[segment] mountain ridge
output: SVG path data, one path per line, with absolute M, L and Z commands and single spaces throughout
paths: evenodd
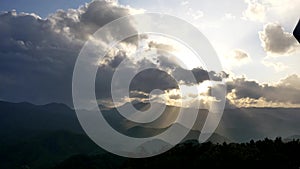
M 293 135 L 300 135 L 300 125 L 298 122 L 300 119 L 300 108 L 237 108 L 235 109 L 225 109 L 221 120 L 216 132 L 234 142 L 244 142 L 253 139 L 261 139 L 265 137 L 273 138 L 280 136 L 284 138 Z M 0 101 L 0 135 L 12 133 L 16 130 L 25 131 L 24 133 L 30 133 L 25 130 L 41 131 L 46 130 L 54 131 L 57 130 L 66 130 L 78 133 L 84 133 L 78 121 L 75 111 L 71 108 L 61 103 L 51 103 L 43 105 L 36 105 L 27 102 L 13 103 L 4 101 Z M 121 119 L 122 117 L 114 108 L 102 112 L 104 116 L 112 116 L 113 120 L 118 121 L 117 128 L 127 127 L 123 131 L 126 135 L 126 132 L 134 133 L 133 129 L 135 127 L 140 128 L 135 124 L 129 125 L 128 121 Z M 167 106 L 168 111 L 174 111 L 180 107 L 175 107 Z M 162 122 L 158 122 L 151 125 L 145 126 L 143 127 L 157 128 L 155 125 Z M 202 120 L 200 127 L 205 119 L 203 114 Z M 174 115 L 169 112 L 169 116 Z

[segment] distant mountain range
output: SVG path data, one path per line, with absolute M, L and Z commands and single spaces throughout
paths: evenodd
M 281 137 L 286 138 L 295 135 L 300 135 L 300 108 L 258 108 L 254 107 L 246 108 L 237 108 L 233 106 L 229 108 L 225 109 L 222 118 L 214 136 L 218 135 L 219 140 L 224 140 L 234 142 L 246 142 L 252 140 L 257 140 L 267 138 L 272 138 Z M 127 135 L 138 137 L 149 137 L 160 133 L 166 130 L 170 126 L 177 116 L 180 109 L 179 107 L 167 106 L 162 116 L 153 122 L 144 124 L 137 124 L 130 121 L 121 116 L 115 108 L 110 109 L 106 109 L 102 111 L 108 122 L 117 130 Z M 193 139 L 197 139 L 199 135 L 208 113 L 208 110 L 204 109 L 199 109 L 198 118 L 192 130 L 184 140 Z M 135 107 L 139 109 L 150 106 L 144 103 L 135 103 Z
M 51 166 L 73 155 L 80 153 L 88 154 L 94 152 L 97 154 L 107 153 L 90 140 L 81 127 L 77 118 L 74 110 L 63 104 L 53 103 L 45 105 L 36 105 L 28 103 L 13 103 L 0 101 L 0 168 L 7 168 L 11 169 L 23 167 L 29 164 L 33 168 L 39 168 L 44 165 Z M 225 110 L 221 121 L 217 129 L 208 140 L 215 143 L 246 142 L 253 140 L 263 139 L 267 137 L 272 139 L 279 136 L 285 138 L 284 141 L 289 141 L 300 138 L 300 108 L 233 108 Z M 173 123 L 177 115 L 180 108 L 171 106 L 167 106 L 162 116 L 150 123 L 140 124 L 129 121 L 119 114 L 116 108 L 108 108 L 100 105 L 103 115 L 113 128 L 120 132 L 129 136 L 138 137 L 147 137 L 156 135 L 165 131 L 171 125 L 175 125 L 179 128 L 184 128 L 182 124 Z M 200 108 L 197 122 L 189 133 L 182 142 L 199 138 L 200 133 L 199 129 L 203 126 L 208 111 Z M 170 145 L 162 140 L 153 140 L 137 147 L 144 150 L 151 146 L 155 146 L 159 148 L 160 146 L 169 147 Z M 135 107 L 139 109 L 147 109 L 150 105 L 143 103 L 135 103 Z
M 216 131 L 217 136 L 225 138 L 219 140 L 225 140 L 235 142 L 244 142 L 253 139 L 274 138 L 280 136 L 284 138 L 295 135 L 300 135 L 300 108 L 231 108 L 224 111 L 221 121 Z M 49 131 L 59 131 L 61 130 L 80 134 L 84 133 L 79 123 L 74 110 L 63 104 L 53 103 L 45 105 L 35 105 L 28 103 L 13 103 L 1 101 L 0 104 L 0 143 L 28 137 L 40 132 Z M 140 124 L 129 121 L 119 114 L 116 108 L 105 108 L 102 112 L 104 116 L 113 128 L 127 135 L 137 137 L 147 137 L 156 135 L 166 130 L 172 124 L 179 112 L 180 108 L 171 106 L 167 106 L 165 111 L 161 117 L 150 123 Z M 197 122 L 185 140 L 190 139 L 197 139 L 200 133 L 199 130 L 204 124 L 208 111 L 200 108 Z M 143 103 L 136 103 L 135 108 L 142 109 L 150 105 Z
M 299 135 L 300 131 L 300 108 L 237 108 L 235 109 L 227 109 L 225 110 L 221 121 L 218 128 L 217 127 L 216 133 L 220 133 L 221 135 L 225 136 L 231 140 L 237 142 L 244 142 L 249 141 L 252 139 L 254 140 L 263 139 L 267 137 L 273 139 L 276 137 L 280 137 L 284 138 L 289 137 L 295 135 Z
M 16 141 L 25 140 L 31 137 L 41 133 L 55 131 L 62 131 L 60 130 L 82 134 L 84 133 L 77 119 L 75 112 L 67 106 L 63 104 L 52 103 L 45 105 L 34 105 L 26 102 L 20 103 L 12 103 L 0 101 L 0 143 L 12 143 Z
M 24 138 L 20 138 L 20 140 L 14 140 L 13 142 L 0 145 L 0 168 L 3 169 L 42 169 L 46 166 L 49 167 L 53 167 L 58 163 L 74 155 L 81 154 L 91 155 L 95 154 L 100 155 L 98 154 L 108 153 L 102 149 L 88 138 L 85 134 L 76 134 L 71 132 L 65 131 L 44 131 L 43 133 L 39 133 L 31 134 L 31 137 Z

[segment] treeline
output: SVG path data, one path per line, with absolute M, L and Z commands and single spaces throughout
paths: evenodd
M 295 140 L 288 142 L 283 142 L 281 138 L 277 138 L 274 140 L 267 139 L 260 141 L 251 141 L 248 143 L 232 143 L 214 144 L 210 142 L 200 144 L 196 141 L 188 141 L 177 146 L 163 154 L 153 157 L 141 159 L 131 159 L 119 157 L 111 154 L 87 156 L 85 155 L 76 155 L 64 161 L 55 167 L 55 169 L 100 169 L 104 168 L 137 169 L 175 169 L 179 168 L 186 169 L 216 169 L 272 169 L 299 169 L 300 165 L 300 140 Z

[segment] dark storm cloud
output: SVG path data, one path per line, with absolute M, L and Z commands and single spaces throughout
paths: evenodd
M 7 12 L 0 15 L 0 36 L 1 40 L 0 47 L 0 72 L 1 76 L 0 85 L 0 94 L 2 99 L 14 101 L 32 101 L 38 103 L 43 103 L 51 101 L 64 102 L 67 100 L 71 99 L 69 95 L 64 93 L 70 91 L 67 82 L 71 81 L 72 70 L 78 51 L 79 44 L 72 42 L 52 30 L 50 20 L 43 20 L 32 14 L 18 14 L 14 11 L 11 12 Z
M 83 44 L 85 35 L 95 32 L 96 25 L 92 31 L 84 26 L 92 24 L 97 21 L 100 26 L 107 21 L 123 15 L 126 10 L 120 7 L 120 14 L 115 6 L 108 5 L 102 2 L 94 2 L 77 10 L 59 11 L 51 16 L 50 19 L 42 19 L 35 15 L 31 14 L 18 14 L 14 11 L 0 14 L 0 36 L 3 43 L 0 44 L 0 98 L 5 100 L 14 101 L 28 101 L 40 104 L 51 102 L 62 102 L 72 106 L 71 86 L 73 69 L 78 54 Z M 163 90 L 175 88 L 177 84 L 173 78 L 163 71 L 150 69 L 137 76 L 132 82 L 131 89 L 148 93 L 155 89 L 159 89 Z M 111 83 L 111 79 L 116 67 L 127 57 L 125 52 L 121 51 L 113 56 L 106 57 L 106 63 L 99 66 L 96 82 L 96 90 L 97 98 L 105 98 L 110 97 Z M 152 63 L 145 59 L 134 65 L 142 67 Z M 90 10 L 94 13 L 98 7 L 101 17 L 97 15 L 97 19 L 88 19 L 88 16 L 94 17 Z M 193 72 L 199 81 L 203 72 L 196 69 Z M 178 64 L 170 62 L 167 67 L 175 68 Z M 108 9 L 102 10 L 102 4 L 105 8 L 112 7 L 112 11 Z M 109 19 L 105 18 L 106 15 Z
M 107 65 L 111 67 L 112 68 L 117 68 L 120 63 L 125 59 L 127 58 L 126 52 L 124 51 L 119 51 L 115 54 L 109 54 L 104 57 L 105 62 L 104 65 Z
M 0 17 L 0 99 L 11 101 L 27 101 L 42 104 L 52 102 L 60 102 L 72 105 L 71 87 L 73 68 L 78 54 L 87 36 L 95 31 L 106 23 L 125 15 L 128 15 L 129 9 L 104 1 L 95 1 L 76 10 L 60 11 L 53 14 L 48 18 L 42 19 L 34 14 L 18 13 L 16 11 L 6 12 L 1 12 Z M 110 63 L 113 68 L 118 64 L 121 55 Z M 111 70 L 106 67 L 99 71 L 110 74 Z M 129 25 L 123 25 L 125 30 L 133 28 Z
M 132 80 L 130 88 L 132 90 L 142 91 L 148 93 L 155 89 L 165 90 L 169 89 L 178 88 L 177 83 L 169 74 L 161 70 L 155 69 L 148 69 L 146 70 L 145 70 L 136 75 L 134 79 Z
M 201 68 L 196 68 L 189 70 L 180 67 L 175 63 L 170 62 L 163 65 L 168 65 L 168 67 L 162 67 L 145 58 L 139 61 L 135 62 L 131 60 L 128 60 L 128 57 L 125 52 L 118 52 L 118 54 L 113 57 L 108 57 L 105 63 L 100 66 L 98 70 L 96 81 L 96 93 L 97 99 L 106 99 L 111 97 L 111 89 L 112 77 L 116 70 L 120 71 L 126 74 L 135 74 L 135 77 L 131 80 L 130 85 L 130 91 L 136 93 L 143 93 L 143 95 L 147 96 L 155 89 L 166 90 L 178 88 L 178 83 L 181 82 L 181 84 L 194 85 L 195 83 L 188 78 L 191 73 L 194 77 L 197 84 L 207 80 L 219 81 L 229 76 L 224 72 L 218 73 L 218 74 L 212 71 L 208 72 Z M 152 68 L 144 70 L 138 73 L 135 72 L 140 69 L 146 67 L 157 67 L 154 69 Z M 122 94 L 125 94 L 127 89 L 123 87 L 124 88 L 118 88 Z M 120 64 L 124 60 L 126 60 L 126 64 L 124 67 L 120 66 L 115 66 Z M 118 81 L 118 85 L 121 85 L 122 81 Z M 136 96 L 130 93 L 131 98 Z M 159 58 L 163 57 L 161 54 Z M 144 99 L 144 96 L 140 97 Z
M 117 68 L 120 72 L 121 71 L 126 73 L 124 74 L 137 74 L 135 76 L 132 80 L 129 87 L 130 91 L 130 97 L 137 97 L 137 93 L 144 95 L 141 99 L 148 95 L 152 90 L 156 89 L 165 90 L 177 88 L 177 83 L 174 78 L 164 71 L 164 70 L 157 67 L 157 69 L 150 68 L 140 72 L 136 73 L 138 69 L 146 67 L 156 67 L 153 63 L 147 59 L 143 59 L 135 63 L 129 59 L 128 61 L 128 56 L 124 55 L 120 56 L 121 55 L 116 55 L 113 59 L 109 60 L 104 64 L 100 66 L 97 73 L 96 84 L 96 93 L 97 99 L 106 99 L 111 97 L 111 89 L 112 77 Z M 119 63 L 126 59 L 127 63 L 124 67 L 115 67 L 115 63 L 121 64 Z M 123 92 L 124 93 L 128 92 L 126 88 L 122 88 Z
M 200 68 L 194 68 L 191 70 L 184 69 L 180 67 L 177 67 L 172 73 L 175 78 L 184 82 L 188 84 L 192 83 L 192 81 L 186 77 L 190 77 L 188 75 L 189 72 L 191 72 L 195 78 L 196 82 L 199 83 L 200 83 L 206 80 L 219 81 L 223 80 L 221 79 L 223 78 L 227 78 L 228 76 L 229 75 L 224 72 L 217 73 L 213 71 L 209 71 L 209 73 L 207 70 Z
M 246 98 L 256 99 L 263 98 L 267 101 L 276 102 L 282 102 L 286 103 L 299 104 L 300 102 L 300 86 L 299 88 L 300 81 L 300 77 L 296 75 L 292 75 L 282 80 L 277 84 L 275 85 L 263 84 L 259 84 L 258 82 L 245 79 L 246 78 L 239 78 L 227 83 L 228 92 L 235 90 L 235 94 L 237 98 L 237 99 Z

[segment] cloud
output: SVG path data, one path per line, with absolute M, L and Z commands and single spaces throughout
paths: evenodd
M 258 99 L 249 98 L 249 97 L 237 99 L 235 92 L 232 92 L 227 95 L 227 98 L 229 101 L 226 106 L 228 108 L 245 107 L 282 107 L 299 107 L 299 104 L 294 104 L 285 102 L 281 102 L 266 100 L 266 99 L 262 97 Z
M 283 55 L 289 54 L 295 51 L 299 46 L 296 40 L 291 33 L 287 32 L 285 32 L 283 27 L 276 23 L 269 23 L 264 26 L 264 30 L 259 32 L 259 37 L 263 47 L 265 51 L 272 54 Z
M 37 103 L 43 103 L 55 100 L 55 101 L 60 102 L 71 99 L 70 95 L 65 95 L 62 93 L 71 92 L 67 84 L 71 85 L 70 81 L 72 73 L 72 68 L 78 53 L 79 44 L 73 43 L 63 36 L 55 32 L 51 27 L 51 22 L 48 20 L 43 20 L 31 14 L 16 14 L 15 11 L 2 13 L 0 16 L 0 38 L 2 43 L 0 45 L 0 92 L 1 98 L 11 101 L 31 101 Z
M 183 6 L 185 6 L 189 4 L 189 2 L 187 1 L 182 1 L 180 4 Z
M 145 95 L 139 98 L 140 101 L 145 100 L 144 96 L 149 96 L 152 90 L 156 89 L 165 90 L 171 89 L 178 88 L 177 83 L 172 77 L 161 68 L 157 67 L 159 69 L 147 69 L 143 71 L 138 72 L 141 68 L 148 67 L 155 67 L 155 64 L 150 60 L 146 58 L 137 61 L 131 58 L 127 55 L 125 51 L 120 51 L 115 54 L 110 56 L 103 62 L 99 66 L 95 83 L 96 85 L 96 96 L 98 100 L 104 99 L 105 100 L 111 100 L 111 90 L 112 78 L 117 69 L 120 72 L 124 73 L 122 77 L 117 78 L 115 91 L 121 96 L 126 97 L 127 93 L 130 92 L 129 96 L 133 98 L 130 99 L 138 100 L 138 96 Z M 130 82 L 129 91 L 126 85 L 126 81 L 127 77 L 124 77 L 131 74 L 135 74 L 134 78 Z M 120 101 L 128 101 L 129 98 L 116 98 Z M 118 65 L 123 61 L 122 65 Z
M 39 104 L 43 104 L 51 102 L 58 102 L 65 103 L 72 106 L 72 77 L 74 65 L 81 48 L 86 40 L 99 28 L 109 22 L 117 18 L 130 14 L 131 8 L 121 6 L 117 4 L 104 1 L 93 1 L 77 9 L 61 10 L 58 11 L 47 18 L 43 19 L 34 14 L 18 13 L 15 11 L 0 13 L 0 36 L 1 40 L 0 47 L 0 99 L 17 102 L 23 101 L 27 101 Z M 179 67 L 177 61 L 160 54 L 155 62 L 145 59 L 131 62 L 121 71 L 128 72 L 135 72 L 138 68 L 152 64 L 157 64 L 163 70 L 147 70 L 136 76 L 131 83 L 131 90 L 136 92 L 130 95 L 134 97 L 140 96 L 145 97 L 154 89 L 169 90 L 177 88 L 177 82 L 169 75 L 164 70 L 168 71 L 176 69 L 184 74 L 187 70 Z M 107 54 L 106 58 L 99 65 L 95 83 L 97 99 L 109 100 L 111 96 L 111 85 L 112 77 L 116 69 L 122 61 L 129 58 L 127 52 L 119 49 Z M 220 79 L 220 75 L 214 72 L 208 72 L 198 68 L 191 70 L 199 83 L 207 79 L 209 74 L 216 80 Z M 173 50 L 173 48 L 165 44 L 161 44 L 152 42 L 149 46 L 166 50 Z M 133 25 L 121 25 L 120 33 L 129 29 L 134 29 Z M 128 38 L 123 43 L 134 45 L 137 40 Z M 180 76 L 181 80 L 184 81 L 186 77 Z
M 181 96 L 179 95 L 170 95 L 169 98 L 170 99 L 176 100 L 181 99 Z
M 94 1 L 83 6 L 78 9 L 60 10 L 44 19 L 34 14 L 18 13 L 16 11 L 4 12 L 0 13 L 0 37 L 1 41 L 0 46 L 0 99 L 17 102 L 23 101 L 27 101 L 39 104 L 43 104 L 51 102 L 58 102 L 65 103 L 72 106 L 72 96 L 71 92 L 73 68 L 78 54 L 86 39 L 98 29 L 105 24 L 117 18 L 130 14 L 131 9 L 128 7 L 124 7 L 117 4 L 105 1 Z M 109 76 L 112 72 L 112 69 L 120 62 L 121 54 L 110 63 L 110 67 L 101 67 L 100 73 L 107 73 L 101 78 L 106 81 L 102 83 L 104 96 L 107 88 L 106 82 L 109 82 Z M 123 31 L 127 29 L 133 29 L 132 25 L 122 25 Z
M 48 20 L 52 23 L 52 27 L 56 32 L 65 34 L 70 37 L 74 39 L 78 39 L 87 40 L 91 34 L 92 34 L 101 27 L 110 22 L 116 19 L 130 14 L 130 8 L 124 7 L 114 2 L 102 1 L 93 1 L 90 3 L 82 6 L 78 9 L 70 9 L 66 11 L 62 10 L 59 10 L 55 13 L 49 16 Z M 121 31 L 125 31 L 128 29 L 132 29 L 132 27 L 129 23 L 128 25 L 121 25 L 122 27 Z
M 257 82 L 253 80 L 248 80 L 244 78 L 237 78 L 227 82 L 228 92 L 228 97 L 235 103 L 243 101 L 249 103 L 251 100 L 253 106 L 255 102 L 264 101 L 265 103 L 269 102 L 270 104 L 287 105 L 285 106 L 292 105 L 300 105 L 300 86 L 299 88 L 300 81 L 300 77 L 297 75 L 291 75 L 281 80 L 276 84 L 262 84 Z
M 225 15 L 221 18 L 224 20 L 232 20 L 236 19 L 236 16 L 231 13 L 225 13 Z
M 230 55 L 229 58 L 232 58 L 239 61 L 247 59 L 249 59 L 249 56 L 245 51 L 239 50 L 238 49 L 233 51 L 233 55 Z
M 102 100 L 102 99 L 106 100 L 106 104 L 111 105 L 108 101 L 112 99 L 110 94 L 111 88 L 111 78 L 117 68 L 112 63 L 116 62 L 115 59 L 118 59 L 117 63 L 123 62 L 119 58 L 124 58 L 126 62 L 125 66 L 121 66 L 117 67 L 118 71 L 124 73 L 124 75 L 129 74 L 136 74 L 132 81 L 130 83 L 130 88 L 129 86 L 130 93 L 129 98 L 126 98 L 127 88 L 122 86 L 123 81 L 118 79 L 117 83 L 118 87 L 113 91 L 118 92 L 119 96 L 124 96 L 124 98 L 118 98 L 118 104 L 121 104 L 127 101 L 132 100 L 144 102 L 151 98 L 146 97 L 155 89 L 159 89 L 163 91 L 162 96 L 166 95 L 172 96 L 167 98 L 173 99 L 172 103 L 168 102 L 172 105 L 178 105 L 180 101 L 175 99 L 178 94 L 179 93 L 167 94 L 170 91 L 178 90 L 179 86 L 196 86 L 200 85 L 209 80 L 215 81 L 219 81 L 229 76 L 224 72 L 217 73 L 213 71 L 209 72 L 201 68 L 196 68 L 189 70 L 183 68 L 179 66 L 175 62 L 171 62 L 165 63 L 161 66 L 162 61 L 160 59 L 165 57 L 162 55 L 158 55 L 157 60 L 152 60 L 147 58 L 143 58 L 143 59 L 136 62 L 132 60 L 126 55 L 122 55 L 122 57 L 119 57 L 119 55 L 115 55 L 114 57 L 111 56 L 109 60 L 107 60 L 99 67 L 97 76 L 96 81 L 96 93 L 97 99 Z M 154 66 L 156 65 L 158 69 L 147 69 L 138 73 L 134 73 L 141 68 Z M 197 81 L 192 81 L 188 78 L 191 73 Z M 191 92 L 192 87 L 186 91 Z M 157 61 L 159 64 L 157 65 Z M 127 77 L 120 77 L 123 78 Z
M 118 51 L 111 53 L 107 54 L 105 57 L 104 61 L 101 63 L 99 63 L 100 67 L 102 65 L 107 65 L 112 68 L 113 68 L 113 69 L 118 67 L 121 62 L 128 57 L 125 51 L 121 50 L 118 50 Z
M 189 80 L 189 73 L 192 73 L 196 81 L 196 83 L 201 83 L 207 80 L 216 81 L 221 81 L 223 77 L 224 78 L 227 78 L 228 76 L 229 75 L 224 72 L 217 73 L 213 71 L 209 71 L 209 72 L 204 69 L 200 68 L 195 68 L 191 70 L 189 70 L 179 67 L 178 67 L 172 71 L 172 75 L 177 79 L 180 81 L 184 82 L 186 84 L 193 84 L 193 80 L 192 82 L 190 78 Z
M 186 14 L 191 17 L 195 20 L 197 20 L 203 17 L 204 16 L 204 12 L 200 10 L 195 10 L 191 8 L 189 8 Z
M 251 58 L 249 54 L 243 50 L 239 49 L 235 49 L 231 51 L 226 55 L 225 56 L 225 60 L 224 58 L 223 63 L 226 67 L 231 68 L 235 66 L 240 66 L 248 63 L 251 62 Z
M 288 88 L 294 88 L 298 90 L 300 90 L 300 77 L 298 75 L 294 74 L 292 75 L 291 75 L 286 78 L 281 80 L 278 85 L 279 87 Z
M 155 89 L 165 90 L 174 88 L 178 88 L 177 82 L 167 73 L 161 70 L 155 69 L 148 69 L 144 71 L 137 74 L 133 80 L 132 79 L 130 89 L 133 90 L 142 91 L 148 93 Z
M 267 20 L 276 21 L 277 21 L 284 24 L 285 25 L 294 25 L 299 18 L 299 14 L 300 4 L 298 0 L 262 0 L 262 3 L 266 6 L 268 7 L 268 11 Z
M 163 54 L 158 56 L 157 58 L 157 62 L 160 66 L 161 67 L 168 69 L 175 69 L 175 68 L 180 66 L 178 65 L 183 65 L 181 61 L 176 57 L 171 55 L 170 57 L 169 54 L 165 53 Z
M 141 72 L 137 73 L 133 79 L 130 84 L 130 90 L 132 91 L 141 92 L 149 96 L 152 90 L 157 89 L 164 91 L 175 89 L 177 89 L 179 84 L 183 85 L 197 85 L 204 82 L 209 80 L 216 81 L 220 81 L 224 78 L 229 76 L 224 72 L 217 73 L 213 71 L 209 72 L 201 68 L 196 68 L 189 70 L 183 68 L 172 62 L 167 63 L 169 64 L 164 64 L 161 67 L 161 64 L 156 65 L 158 69 L 147 69 Z M 96 81 L 96 87 L 100 85 L 98 92 L 97 87 L 95 92 L 102 95 L 100 96 L 110 97 L 110 88 L 111 78 L 114 72 L 116 67 L 112 66 L 115 59 L 119 60 L 119 56 L 117 54 L 114 58 L 107 61 L 99 67 L 98 72 L 99 76 Z M 143 67 L 156 66 L 150 59 L 145 58 L 137 62 L 128 59 L 128 58 L 125 54 L 126 62 L 126 66 L 122 67 L 118 67 L 118 71 L 125 72 L 125 74 L 135 74 L 136 71 Z M 192 81 L 188 78 L 191 73 L 194 77 L 196 81 Z M 158 63 L 162 63 L 161 62 L 160 58 L 164 58 L 161 54 L 158 57 Z M 126 88 L 120 90 L 120 92 L 128 92 Z M 104 85 L 108 88 L 103 88 Z M 106 78 L 100 78 L 104 76 Z M 122 84 L 121 80 L 119 83 Z M 106 93 L 105 95 L 102 93 Z
M 148 45 L 150 49 L 152 48 L 164 51 L 173 51 L 175 50 L 173 46 L 166 44 L 161 43 L 157 43 L 153 41 L 150 41 L 148 44 Z
M 248 5 L 247 9 L 243 12 L 243 16 L 247 19 L 254 21 L 258 21 L 263 22 L 265 20 L 266 16 L 266 7 L 262 4 L 258 2 L 255 0 L 247 0 L 245 1 Z
M 287 69 L 288 67 L 288 66 L 281 62 L 274 62 L 270 61 L 264 60 L 262 62 L 265 66 L 269 67 L 274 68 L 276 72 L 279 72 Z

